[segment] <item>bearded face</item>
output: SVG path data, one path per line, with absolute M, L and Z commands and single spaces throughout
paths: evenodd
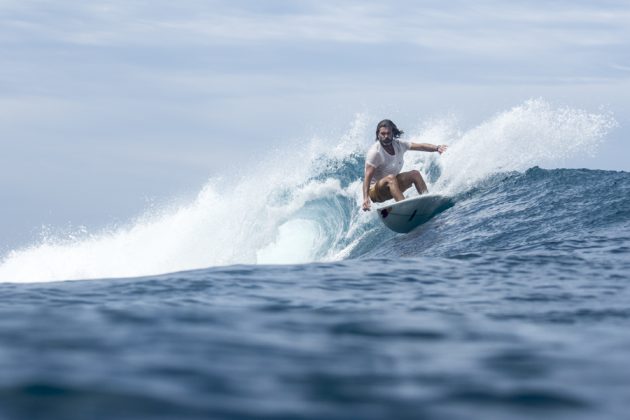
M 378 138 L 380 142 L 383 146 L 390 146 L 393 140 L 393 134 L 391 128 L 387 127 L 384 126 L 379 129 L 378 134 Z

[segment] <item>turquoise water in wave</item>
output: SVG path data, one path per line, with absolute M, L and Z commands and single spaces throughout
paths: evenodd
M 446 121 L 432 123 L 414 133 L 415 139 L 452 144 L 447 155 L 409 155 L 407 167 L 421 167 L 431 191 L 449 196 L 454 205 L 408 235 L 399 235 L 385 229 L 372 214 L 359 211 L 363 153 L 372 128 L 358 119 L 345 137 L 333 143 L 315 140 L 287 160 L 267 162 L 257 178 L 245 175 L 225 190 L 225 181 L 210 180 L 194 201 L 148 212 L 127 224 L 92 233 L 84 230 L 47 234 L 31 246 L 10 251 L 0 261 L 0 418 L 14 419 L 322 419 L 470 419 L 625 419 L 630 405 L 630 369 L 627 362 L 630 345 L 630 173 L 539 167 L 596 146 L 611 124 L 607 117 L 552 107 L 541 101 L 530 101 L 463 132 Z

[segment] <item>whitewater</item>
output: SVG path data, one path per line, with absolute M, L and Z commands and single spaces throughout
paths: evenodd
M 143 276 L 209 267 L 239 264 L 288 264 L 356 258 L 379 246 L 375 232 L 387 239 L 391 236 L 376 223 L 373 214 L 360 211 L 363 157 L 373 138 L 373 122 L 364 115 L 357 115 L 350 128 L 341 138 L 314 138 L 306 144 L 290 144 L 286 149 L 265 158 L 259 166 L 210 179 L 191 203 L 151 210 L 125 224 L 95 232 L 81 230 L 64 235 L 43 234 L 40 242 L 6 253 L 0 263 L 0 282 L 30 282 Z M 432 192 L 454 197 L 478 187 L 481 183 L 495 175 L 523 171 L 536 166 L 554 167 L 577 155 L 594 153 L 616 123 L 612 115 L 553 105 L 542 99 L 534 99 L 494 115 L 472 129 L 461 130 L 453 117 L 427 120 L 405 135 L 408 141 L 450 145 L 449 151 L 440 157 L 433 154 L 407 153 L 404 170 L 420 169 Z

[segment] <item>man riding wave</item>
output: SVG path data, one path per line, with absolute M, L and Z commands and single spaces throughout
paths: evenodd
M 370 202 L 382 202 L 393 198 L 397 201 L 404 200 L 404 192 L 409 188 L 414 185 L 419 194 L 427 193 L 428 189 L 419 171 L 415 170 L 400 173 L 404 163 L 403 155 L 408 150 L 443 153 L 447 149 L 447 145 L 436 145 L 425 143 L 415 143 L 398 140 L 403 133 L 391 120 L 385 119 L 378 123 L 376 130 L 376 143 L 371 146 L 366 155 L 363 189 L 363 202 L 362 209 L 367 212 L 371 206 Z

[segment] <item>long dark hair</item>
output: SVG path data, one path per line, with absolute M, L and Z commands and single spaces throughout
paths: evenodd
M 388 119 L 383 119 L 385 120 L 380 121 L 377 126 L 376 129 L 376 139 L 374 140 L 378 141 L 378 135 L 380 128 L 385 127 L 391 129 L 393 136 L 394 140 L 395 139 L 399 138 L 403 133 L 404 135 L 404 131 L 398 129 L 397 127 L 392 121 Z

